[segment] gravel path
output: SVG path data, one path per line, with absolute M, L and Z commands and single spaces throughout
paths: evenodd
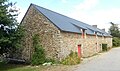
M 109 51 L 105 53 L 101 53 L 101 54 L 90 58 L 86 58 L 86 60 L 82 61 L 84 62 L 80 64 L 75 67 L 74 70 L 71 71 L 120 71 L 120 48 L 114 48 Z

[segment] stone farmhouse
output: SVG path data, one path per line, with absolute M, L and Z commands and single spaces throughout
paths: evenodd
M 102 44 L 107 44 L 107 47 L 112 47 L 112 39 L 111 35 L 105 32 L 104 30 L 98 29 L 96 25 L 92 26 L 82 22 L 68 17 L 55 12 L 44 8 L 36 5 L 35 4 L 31 4 L 24 17 L 22 21 L 21 20 L 21 25 L 23 25 L 25 29 L 26 34 L 24 44 L 24 48 L 22 56 L 23 59 L 30 60 L 32 53 L 32 36 L 36 35 L 34 34 L 39 34 L 41 41 L 41 43 L 45 50 L 47 57 L 52 58 L 59 60 L 60 60 L 66 57 L 71 51 L 76 52 L 78 52 L 78 55 L 84 57 L 92 56 L 93 55 L 102 51 Z

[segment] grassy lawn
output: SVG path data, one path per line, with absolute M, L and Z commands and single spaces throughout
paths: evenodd
M 33 66 L 21 65 L 10 64 L 6 64 L 4 65 L 0 65 L 0 71 L 43 71 L 44 67 L 40 66 L 39 67 Z
M 72 67 L 72 66 L 59 65 L 51 66 L 40 66 L 42 65 L 37 66 L 23 65 L 7 64 L 0 64 L 0 71 L 70 71 Z

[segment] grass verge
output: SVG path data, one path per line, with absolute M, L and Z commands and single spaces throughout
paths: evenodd
M 11 64 L 0 64 L 0 71 L 72 71 L 72 66 L 63 65 L 59 65 L 45 66 L 39 65 L 37 66 L 25 65 Z

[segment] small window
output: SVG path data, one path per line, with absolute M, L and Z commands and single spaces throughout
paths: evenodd
M 82 29 L 82 38 L 85 38 L 85 31 L 86 30 Z

